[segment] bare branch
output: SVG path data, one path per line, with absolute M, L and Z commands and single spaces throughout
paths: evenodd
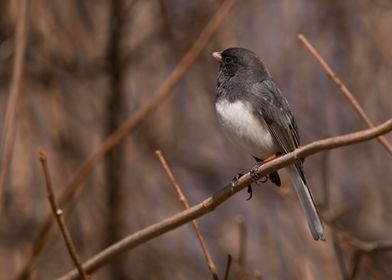
M 337 75 L 322 57 L 318 52 L 311 44 L 303 34 L 298 34 L 298 38 L 304 45 L 319 63 L 327 74 L 338 87 L 341 92 L 349 101 L 360 116 L 371 129 L 374 125 L 361 106 L 353 95 L 343 83 Z M 386 149 L 392 156 L 392 146 L 385 137 L 379 135 L 378 140 Z
M 244 217 L 242 215 L 238 215 L 235 220 L 238 225 L 239 235 L 239 241 L 238 260 L 238 264 L 241 270 L 245 267 L 246 259 L 247 239 L 247 230 Z
M 47 160 L 46 151 L 41 147 L 38 152 L 42 167 L 45 179 L 47 194 L 51 209 L 59 227 L 67 248 L 72 260 L 76 267 L 80 277 L 84 280 L 89 279 L 82 266 L 78 255 L 69 232 L 66 226 L 62 215 L 63 211 L 57 207 L 55 195 L 53 191 Z
M 339 245 L 335 239 L 336 239 L 334 232 L 332 235 L 334 252 L 336 257 L 339 269 L 343 280 L 345 280 L 349 278 L 348 273 L 346 268 L 342 251 Z
M 350 280 L 354 280 L 359 270 L 361 261 L 363 258 L 363 252 L 358 251 L 356 252 L 355 252 L 353 257 L 352 260 L 352 267 L 350 275 L 348 279 Z
M 254 272 L 254 276 L 256 280 L 262 280 L 262 275 L 260 271 L 256 270 Z
M 369 257 L 373 253 L 379 252 L 388 251 L 392 250 L 392 240 L 370 241 L 365 241 L 360 239 L 356 237 L 350 232 L 340 229 L 331 225 L 331 229 L 333 233 L 334 243 L 337 254 L 340 267 L 342 272 L 344 272 L 344 279 L 355 279 L 360 267 L 361 262 L 364 257 Z M 342 244 L 347 244 L 352 248 L 354 252 L 351 261 L 351 267 L 349 275 L 345 269 L 342 253 L 340 247 L 338 247 Z
M 185 209 L 189 209 L 190 207 L 189 203 L 186 197 L 183 193 L 180 187 L 177 183 L 175 178 L 167 163 L 160 150 L 157 150 L 155 153 L 160 161 L 173 187 L 177 193 L 179 198 L 180 202 L 184 205 Z M 208 250 L 208 248 L 201 233 L 199 226 L 196 220 L 192 220 L 192 223 L 200 243 L 202 250 L 204 254 L 210 271 L 213 277 L 213 279 L 217 280 L 218 276 L 215 265 Z
M 16 132 L 15 123 L 15 116 L 21 84 L 23 69 L 25 48 L 26 44 L 26 26 L 27 16 L 28 0 L 18 0 L 18 9 L 15 40 L 15 56 L 13 64 L 13 70 L 11 83 L 10 87 L 8 103 L 7 102 L 5 117 L 0 149 L 1 162 L 0 179 L 0 201 L 2 201 L 3 188 L 6 180 L 12 156 L 13 145 Z
M 230 184 L 202 202 L 190 208 L 134 233 L 107 248 L 93 257 L 84 264 L 85 270 L 90 273 L 95 271 L 120 255 L 152 239 L 176 228 L 186 223 L 202 216 L 212 211 L 218 206 L 235 194 L 254 182 L 255 179 L 249 172 L 242 176 L 235 185 Z M 311 155 L 319 152 L 356 143 L 374 138 L 386 133 L 392 130 L 392 118 L 386 122 L 374 128 L 369 129 L 327 139 L 317 141 L 297 149 L 276 159 L 259 166 L 255 171 L 259 178 Z M 59 279 L 63 280 L 76 279 L 78 275 L 76 271 L 71 271 Z
M 124 122 L 117 130 L 107 137 L 99 148 L 94 152 L 90 156 L 81 166 L 74 176 L 70 180 L 63 189 L 65 191 L 60 195 L 59 204 L 61 207 L 68 203 L 82 187 L 86 179 L 91 173 L 97 165 L 113 148 L 144 121 L 170 94 L 177 83 L 190 67 L 200 54 L 205 46 L 212 37 L 229 12 L 238 0 L 225 0 L 217 11 L 205 27 L 193 45 L 184 56 L 176 67 L 166 79 L 154 93 L 152 97 L 132 116 Z M 34 241 L 32 250 L 28 257 L 27 261 L 22 270 L 19 279 L 25 279 L 24 275 L 30 271 L 34 261 L 41 253 L 46 246 L 47 242 L 46 237 L 51 228 L 52 218 L 48 215 L 40 227 L 37 235 Z
M 103 143 L 83 164 L 66 186 L 65 191 L 61 196 L 60 201 L 60 206 L 70 201 L 89 175 L 95 167 L 107 154 L 115 146 L 126 136 L 141 124 L 169 95 L 177 83 L 190 67 L 199 55 L 212 36 L 216 31 L 226 15 L 231 9 L 237 0 L 226 0 L 219 9 L 201 33 L 199 37 L 185 55 L 177 66 L 155 92 L 151 98 L 132 116 L 128 119 L 113 133 L 106 138 Z
M 224 280 L 228 280 L 229 278 L 229 274 L 232 261 L 232 257 L 231 254 L 228 254 L 227 262 L 225 270 L 224 279 Z

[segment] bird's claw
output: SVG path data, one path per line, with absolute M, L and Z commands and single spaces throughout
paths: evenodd
M 263 177 L 259 180 L 259 182 L 264 183 L 266 183 L 267 182 L 269 178 L 268 175 Z
M 241 177 L 245 174 L 239 173 L 232 179 L 232 185 L 233 187 L 237 185 L 240 177 Z M 247 192 L 249 193 L 249 197 L 245 200 L 250 200 L 252 198 L 253 194 L 252 187 L 250 183 L 247 188 Z
M 245 174 L 241 173 L 238 173 L 232 180 L 232 185 L 233 187 L 237 185 L 238 185 L 239 178 L 243 176 Z
M 250 185 L 248 185 L 247 190 L 248 194 L 249 192 L 249 197 L 246 199 L 247 201 L 251 199 L 253 195 L 252 186 Z
M 252 179 L 256 181 L 260 179 L 260 177 L 257 172 L 257 170 L 258 166 L 254 166 L 256 167 L 252 167 L 251 171 L 250 169 L 250 174 L 252 178 Z

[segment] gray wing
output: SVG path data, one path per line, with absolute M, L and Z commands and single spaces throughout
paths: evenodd
M 253 85 L 251 92 L 252 100 L 257 107 L 257 113 L 263 117 L 267 124 L 270 131 L 281 147 L 284 153 L 288 153 L 299 147 L 300 141 L 296 124 L 287 101 L 273 81 L 269 80 L 264 81 Z
M 299 147 L 300 143 L 297 127 L 291 112 L 287 101 L 273 82 L 269 80 L 256 84 L 251 93 L 258 109 L 256 113 L 261 115 L 267 124 L 270 131 L 280 146 L 284 153 L 290 152 Z M 287 168 L 291 175 L 294 187 L 305 212 L 312 235 L 315 240 L 325 240 L 325 235 L 321 220 L 312 194 L 304 174 L 301 160 L 292 165 Z

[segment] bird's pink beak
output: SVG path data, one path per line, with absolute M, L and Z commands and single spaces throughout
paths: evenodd
M 222 62 L 222 51 L 218 52 L 213 52 L 212 54 L 213 58 L 217 60 L 218 62 Z

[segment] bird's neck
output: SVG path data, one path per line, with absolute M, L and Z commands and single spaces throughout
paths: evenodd
M 217 79 L 216 94 L 217 92 L 216 99 L 217 101 L 224 98 L 230 102 L 234 102 L 242 96 L 247 94 L 246 89 L 253 84 L 262 82 L 266 80 L 270 80 L 271 78 L 268 72 L 264 72 L 255 74 L 246 72 L 242 73 L 237 73 L 234 75 L 229 75 L 221 70 Z

